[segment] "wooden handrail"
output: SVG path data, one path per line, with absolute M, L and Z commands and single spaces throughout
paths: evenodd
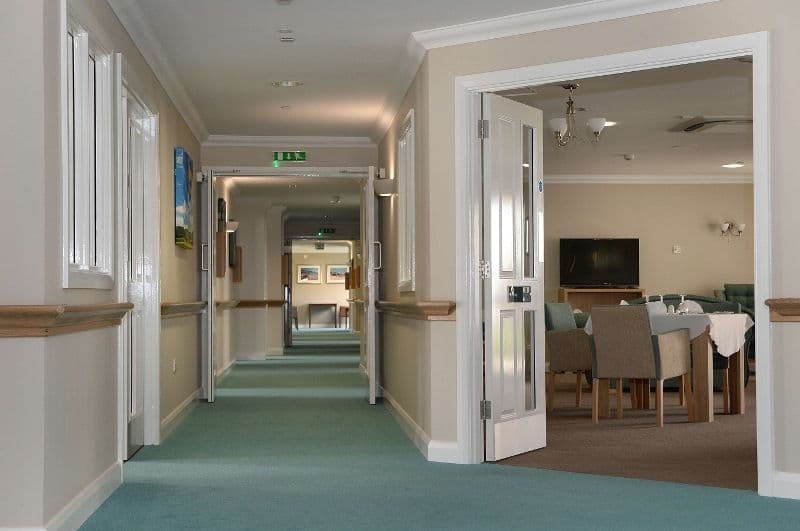
M 126 313 L 134 307 L 132 303 L 109 303 L 103 304 L 69 305 L 6 305 L 0 306 L 0 337 L 44 337 L 109 327 L 118 326 Z
M 171 303 L 165 302 L 161 304 L 161 319 L 167 319 L 176 318 L 197 315 L 202 313 L 206 308 L 208 304 L 204 301 L 193 301 L 191 302 L 185 302 Z
M 225 300 L 223 301 L 216 301 L 216 308 L 219 309 L 230 309 L 234 308 L 238 305 L 239 301 L 231 300 Z
M 770 320 L 773 322 L 800 322 L 800 298 L 773 298 L 765 301 L 765 303 L 770 309 Z
M 377 301 L 376 308 L 385 314 L 419 320 L 434 321 L 455 321 L 455 301 Z
M 285 301 L 278 299 L 267 299 L 265 300 L 240 300 L 235 308 L 255 308 L 278 307 L 282 307 L 285 303 Z

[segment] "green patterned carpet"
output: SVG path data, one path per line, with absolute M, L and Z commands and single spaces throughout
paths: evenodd
M 369 406 L 365 400 L 366 385 L 358 369 L 358 347 L 352 336 L 334 335 L 325 339 L 339 344 L 322 348 L 309 336 L 296 343 L 294 354 L 265 361 L 240 363 L 220 382 L 216 404 L 200 404 L 160 447 L 144 447 L 124 469 L 125 482 L 81 528 L 87 530 L 374 530 L 444 529 L 453 530 L 611 529 L 615 530 L 800 529 L 800 502 L 761 498 L 750 492 L 493 465 L 465 466 L 427 463 L 383 406 Z

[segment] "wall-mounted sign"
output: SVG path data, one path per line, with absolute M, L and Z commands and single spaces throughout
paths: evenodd
M 335 234 L 336 230 L 335 228 L 331 227 L 323 227 L 318 229 L 317 236 L 319 237 L 327 235 L 331 235 Z
M 300 162 L 306 162 L 306 151 L 273 151 L 273 167 L 279 167 L 282 162 L 291 162 L 295 163 Z

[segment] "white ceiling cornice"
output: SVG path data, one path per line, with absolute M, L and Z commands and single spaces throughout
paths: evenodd
M 688 184 L 692 185 L 709 184 L 753 184 L 753 175 L 745 174 L 698 174 L 694 175 L 624 174 L 597 174 L 593 175 L 585 174 L 574 175 L 560 174 L 551 174 L 544 177 L 544 185 L 551 184 Z
M 371 136 L 377 143 L 383 138 L 395 117 L 398 109 L 428 50 L 438 48 L 530 33 L 611 20 L 715 2 L 720 0 L 589 0 L 578 4 L 545 9 L 428 30 L 423 30 L 412 33 L 407 44 L 405 57 L 401 61 L 393 88 L 382 109 Z
M 617 19 L 720 1 L 718 0 L 590 0 L 577 4 L 551 8 L 440 28 L 414 32 L 412 36 L 427 50 L 437 48 L 568 27 Z
M 202 144 L 204 148 L 211 147 L 248 147 L 271 148 L 290 148 L 294 149 L 299 147 L 306 148 L 375 148 L 376 144 L 368 137 L 337 137 L 315 136 L 247 136 L 225 135 L 210 135 Z
M 189 96 L 161 45 L 138 2 L 134 0 L 108 0 L 109 4 L 169 97 L 199 142 L 205 141 L 209 134 L 201 115 Z

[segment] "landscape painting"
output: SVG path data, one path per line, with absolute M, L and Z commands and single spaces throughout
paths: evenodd
M 344 284 L 346 276 L 349 271 L 349 266 L 345 265 L 327 265 L 327 275 L 326 282 L 330 284 Z
M 321 283 L 320 272 L 321 267 L 318 265 L 298 265 L 298 269 L 297 284 L 317 284 Z
M 193 232 L 191 224 L 192 216 L 192 181 L 194 173 L 193 168 L 193 161 L 184 148 L 176 147 L 174 153 L 175 157 L 174 170 L 175 214 L 175 244 L 185 249 L 193 249 Z

